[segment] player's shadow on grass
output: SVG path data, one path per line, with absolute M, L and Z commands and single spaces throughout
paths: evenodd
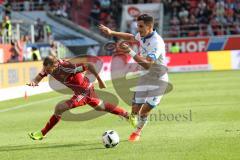
M 85 148 L 81 148 L 75 149 L 79 151 L 90 150 L 97 150 L 106 149 L 102 144 L 102 147 L 96 147 L 97 145 L 101 145 L 101 143 L 92 143 L 88 144 L 80 143 L 62 144 L 63 145 L 55 144 L 46 144 L 42 143 L 44 144 L 37 144 L 25 145 L 7 146 L 1 146 L 0 148 L 0 152 L 11 151 L 19 151 L 26 150 L 43 149 L 53 149 L 64 148 L 68 148 L 73 149 L 75 147 L 83 147 Z M 127 140 L 122 140 L 121 143 L 127 142 Z
M 40 144 L 24 145 L 8 146 L 4 146 L 0 147 L 0 152 L 7 151 L 18 151 L 25 150 L 42 149 L 48 149 L 53 148 L 51 149 L 66 148 L 80 147 L 95 146 L 101 144 L 99 143 L 86 144 L 80 143 L 73 143 L 69 144 L 61 144 L 63 145 L 55 144 Z M 83 148 L 83 150 L 87 150 L 87 148 Z M 80 150 L 82 149 L 77 149 Z

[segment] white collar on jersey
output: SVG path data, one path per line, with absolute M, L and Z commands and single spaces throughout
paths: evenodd
M 143 42 L 144 43 L 145 43 L 147 39 L 151 38 L 155 33 L 157 31 L 153 30 L 153 32 L 152 32 L 146 36 L 145 37 L 141 37 L 141 39 Z

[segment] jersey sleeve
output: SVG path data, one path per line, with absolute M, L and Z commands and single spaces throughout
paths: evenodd
M 162 46 L 158 43 L 155 42 L 151 44 L 151 47 L 147 54 L 147 57 L 151 58 L 153 61 L 156 61 L 160 56 L 162 52 L 164 52 L 163 48 L 166 46 Z

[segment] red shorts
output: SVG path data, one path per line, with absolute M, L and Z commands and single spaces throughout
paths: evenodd
M 86 105 L 87 104 L 93 107 L 94 107 L 98 106 L 101 101 L 102 100 L 98 98 L 94 90 L 94 87 L 93 86 L 86 91 L 86 94 L 76 95 L 72 95 L 74 96 L 70 99 L 66 101 L 66 104 L 71 108 L 73 108 Z

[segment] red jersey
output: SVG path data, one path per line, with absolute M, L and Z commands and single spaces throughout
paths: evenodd
M 58 65 L 57 67 L 50 75 L 63 84 L 68 87 L 72 89 L 76 95 L 82 94 L 86 92 L 91 86 L 91 84 L 88 78 L 84 76 L 83 72 L 87 70 L 87 68 L 83 63 L 77 64 L 72 64 L 71 62 L 62 60 L 60 60 L 62 59 L 58 60 Z M 42 77 L 44 77 L 48 75 L 48 74 L 43 68 L 42 71 L 38 74 Z

